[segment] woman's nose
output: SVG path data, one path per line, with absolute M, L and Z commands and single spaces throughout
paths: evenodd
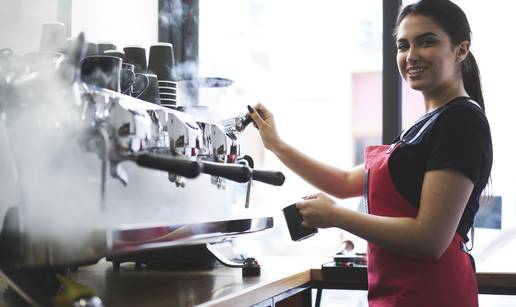
M 417 48 L 413 46 L 411 46 L 408 51 L 407 53 L 407 57 L 406 58 L 407 62 L 412 62 L 410 61 L 418 60 L 419 58 L 419 53 Z

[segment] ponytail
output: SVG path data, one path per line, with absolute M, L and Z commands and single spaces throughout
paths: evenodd
M 461 65 L 461 71 L 465 89 L 472 99 L 479 104 L 484 111 L 485 111 L 484 101 L 483 96 L 480 78 L 480 74 L 478 66 L 474 56 L 470 51 L 468 55 Z

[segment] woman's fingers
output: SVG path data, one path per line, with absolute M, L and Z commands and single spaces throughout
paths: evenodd
M 311 200 L 304 200 L 306 201 L 301 201 L 295 204 L 298 209 L 302 219 L 302 221 L 301 225 L 305 227 L 313 227 L 312 223 L 311 210 L 310 206 L 313 205 Z
M 273 115 L 272 114 L 263 104 L 259 103 L 258 103 L 253 107 L 254 109 L 266 123 L 271 124 L 272 124 L 273 119 Z
M 318 194 L 311 194 L 313 195 L 303 196 L 302 199 L 304 200 L 308 200 L 312 199 L 317 198 Z
M 261 103 L 257 103 L 254 107 L 254 109 L 258 111 L 260 114 L 260 115 L 264 114 L 268 114 L 270 113 L 268 109 Z
M 303 209 L 305 206 L 305 202 L 303 201 L 298 202 L 296 204 L 296 208 L 299 210 Z
M 256 125 L 257 125 L 258 129 L 259 129 L 265 125 L 266 124 L 259 113 L 254 108 L 249 105 L 247 107 L 249 111 L 249 113 L 248 113 L 253 120 Z
M 318 193 L 306 197 L 305 196 L 303 200 L 296 203 L 296 208 L 298 208 L 305 225 L 309 227 L 319 227 L 321 228 L 334 227 L 335 224 L 333 220 L 334 214 L 334 206 L 336 205 L 334 201 L 326 195 L 322 193 Z

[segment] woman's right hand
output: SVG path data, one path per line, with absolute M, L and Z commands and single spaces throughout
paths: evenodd
M 256 126 L 259 131 L 262 141 L 265 147 L 273 152 L 281 145 L 281 140 L 277 132 L 274 120 L 273 114 L 264 106 L 260 102 L 253 107 L 248 106 L 249 114 Z

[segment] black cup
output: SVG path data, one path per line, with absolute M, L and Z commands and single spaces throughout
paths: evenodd
M 147 65 L 146 50 L 144 47 L 138 46 L 127 46 L 122 50 L 124 50 L 126 59 L 127 62 L 132 64 L 135 65 L 135 73 L 146 73 L 147 71 Z
M 122 65 L 122 60 L 117 57 L 101 55 L 96 56 L 90 56 L 83 59 L 81 63 L 81 80 L 87 84 L 109 89 L 117 92 L 121 92 L 120 83 L 120 77 Z
M 148 71 L 153 73 L 157 75 L 158 80 L 166 80 L 171 81 L 177 79 L 175 71 L 175 66 L 174 53 L 172 44 L 168 43 L 158 43 L 151 46 L 149 52 L 149 60 Z
M 159 79 L 158 84 L 160 87 L 177 88 L 177 83 L 179 82 L 175 81 L 160 80 Z
M 99 53 L 100 54 L 102 55 L 105 51 L 110 50 L 117 50 L 116 45 L 110 42 L 98 42 L 97 45 L 98 45 Z
M 126 63 L 126 59 L 125 54 L 123 51 L 117 50 L 105 50 L 102 55 L 104 55 L 113 56 L 121 58 L 123 63 Z
M 171 99 L 176 100 L 176 95 L 174 94 L 170 94 L 162 93 L 160 89 L 160 99 Z
M 159 90 L 161 94 L 171 94 L 176 95 L 176 88 L 161 86 L 159 86 Z
M 318 232 L 317 228 L 310 228 L 302 226 L 301 224 L 303 220 L 301 215 L 295 203 L 284 208 L 283 207 L 283 211 L 291 238 L 294 241 L 300 241 L 312 236 Z
M 171 99 L 165 98 L 161 99 L 160 97 L 160 104 L 163 106 L 171 106 L 175 107 L 177 106 L 177 102 L 176 99 Z
M 159 91 L 158 88 L 158 80 L 156 74 L 144 74 L 136 73 L 136 78 L 135 82 L 133 86 L 133 97 L 152 103 L 160 105 Z
M 85 57 L 88 56 L 92 56 L 99 55 L 99 49 L 97 44 L 92 42 L 87 42 L 86 44 L 86 48 Z

